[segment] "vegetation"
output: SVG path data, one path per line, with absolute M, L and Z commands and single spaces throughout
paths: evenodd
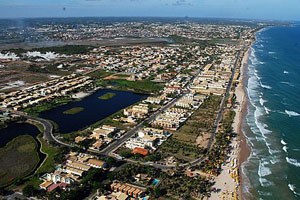
M 72 108 L 63 112 L 63 114 L 69 115 L 73 115 L 83 111 L 85 109 L 82 107 L 75 107 L 73 108 Z
M 133 90 L 134 92 L 147 93 L 157 92 L 161 90 L 163 88 L 163 84 L 159 83 L 155 83 L 148 79 L 147 80 L 137 81 L 131 81 L 125 80 L 115 79 L 113 80 L 109 80 L 109 83 L 113 84 L 114 88 L 114 89 L 123 90 Z
M 39 157 L 37 151 L 37 144 L 33 137 L 28 135 L 23 135 L 14 139 L 10 142 L 4 147 L 0 149 L 0 187 L 22 178 L 26 176 L 32 172 L 35 168 L 39 161 Z
M 103 186 L 102 182 L 106 177 L 106 173 L 101 169 L 92 169 L 88 171 L 88 172 L 79 183 L 72 183 L 67 191 L 62 192 L 62 190 L 58 188 L 56 189 L 50 193 L 43 194 L 43 191 L 39 191 L 39 194 L 36 194 L 36 195 L 44 198 L 47 197 L 47 199 L 56 200 L 60 200 L 81 199 L 85 199 L 92 191 L 96 191 L 98 188 L 100 192 L 105 190 L 104 189 L 104 184 Z
M 115 74 L 114 76 L 122 78 L 127 78 L 131 76 L 127 74 L 126 74 Z
M 84 45 L 66 45 L 64 46 L 48 47 L 34 48 L 29 51 L 37 51 L 43 53 L 50 52 L 54 52 L 56 53 L 69 55 L 76 54 L 85 54 L 90 51 L 93 47 Z M 12 52 L 18 55 L 22 55 L 20 54 L 25 53 L 29 50 L 18 48 L 20 49 L 10 49 L 9 52 Z M 8 50 L 7 51 L 8 53 Z
M 221 164 L 224 163 L 230 150 L 230 145 L 232 137 L 236 137 L 236 134 L 232 132 L 232 124 L 235 116 L 235 112 L 227 109 L 223 115 L 223 118 L 222 122 L 221 129 L 220 131 L 216 133 L 216 140 L 214 146 L 208 154 L 208 157 L 206 161 L 199 166 L 194 167 L 200 169 L 203 171 L 211 174 L 218 175 L 221 171 Z
M 53 171 L 55 168 L 55 164 L 57 160 L 58 162 L 61 157 L 61 156 L 60 152 L 63 150 L 61 150 L 57 147 L 52 146 L 45 141 L 42 137 L 42 135 L 39 135 L 38 138 L 41 144 L 41 151 L 46 154 L 47 154 L 47 157 L 42 166 L 38 169 L 36 173 L 38 174 L 42 174 L 44 173 Z
M 31 197 L 37 194 L 38 191 L 37 190 L 33 185 L 28 185 L 24 187 L 22 191 L 23 195 L 27 197 Z
M 177 200 L 179 196 L 180 197 L 185 199 L 189 199 L 192 197 L 198 197 L 200 198 L 204 196 L 209 196 L 212 184 L 212 183 L 207 180 L 203 178 L 194 179 L 186 176 L 180 172 L 177 172 L 171 175 L 153 167 L 149 166 L 138 165 L 128 164 L 128 165 L 115 172 L 112 172 L 108 177 L 111 181 L 118 180 L 124 182 L 135 182 L 134 175 L 141 174 L 146 174 L 150 177 L 160 179 L 160 184 L 154 189 L 148 188 L 151 193 L 152 197 L 156 198 L 161 197 L 175 197 Z
M 177 160 L 178 162 L 182 163 L 186 163 L 187 161 L 191 161 L 195 159 L 205 152 L 203 148 L 200 148 L 193 144 L 188 144 L 180 141 L 171 137 L 159 147 L 159 149 L 153 154 L 158 154 L 157 157 L 160 156 L 163 158 L 166 158 L 170 156 L 174 156 Z
M 165 191 L 168 195 L 174 197 L 178 200 L 178 197 L 185 199 L 190 199 L 194 197 L 201 199 L 206 196 L 210 196 L 211 186 L 212 188 L 213 183 L 209 181 L 204 178 L 200 177 L 196 179 L 192 178 L 189 177 L 184 174 L 180 173 L 177 172 L 171 176 L 170 175 L 165 178 L 159 186 L 159 187 L 161 191 Z
M 108 100 L 114 97 L 116 94 L 111 92 L 109 92 L 105 94 L 99 97 L 97 97 L 101 100 Z
M 175 35 L 171 36 L 170 35 L 170 39 L 174 42 L 180 44 L 187 44 L 201 46 L 199 47 L 205 48 L 207 46 L 214 44 L 214 42 L 207 41 L 203 40 L 193 39 L 188 38 Z
M 133 182 L 135 181 L 134 177 L 138 174 L 147 174 L 151 177 L 154 178 L 163 178 L 167 174 L 157 169 L 150 166 L 127 164 L 129 165 L 127 165 L 119 170 L 119 171 L 112 172 L 112 173 L 108 175 L 108 177 L 111 181 L 116 180 L 118 180 L 124 182 Z
M 204 102 L 200 107 L 199 109 L 194 112 L 194 113 L 178 131 L 174 132 L 174 136 L 172 136 L 178 140 L 185 142 L 189 144 L 196 144 L 196 140 L 198 136 L 200 136 L 204 133 L 209 133 L 212 131 L 217 112 L 219 108 L 221 100 L 222 99 L 218 96 L 210 95 Z
M 64 97 L 60 98 L 57 98 L 54 100 L 50 102 L 47 102 L 41 103 L 35 106 L 29 107 L 23 110 L 25 112 L 31 115 L 37 116 L 39 113 L 44 111 L 52 109 L 58 106 L 66 104 L 72 101 L 72 98 L 68 97 Z
M 97 71 L 92 72 L 88 74 L 87 75 L 94 79 L 101 79 L 108 76 L 113 74 L 113 72 L 109 72 L 101 70 L 97 70 Z
M 57 68 L 58 64 L 54 65 L 43 66 L 35 65 L 30 65 L 27 69 L 26 71 L 37 73 L 48 73 L 60 75 L 66 75 L 70 73 L 71 72 L 63 71 Z
M 165 142 L 159 147 L 157 151 L 147 157 L 146 160 L 153 161 L 157 161 L 172 156 L 180 163 L 185 163 L 196 159 L 202 154 L 206 153 L 206 145 L 201 146 L 197 145 L 196 139 L 199 137 L 202 137 L 203 133 L 210 134 L 213 128 L 214 120 L 216 118 L 216 114 L 219 108 L 221 98 L 218 96 L 212 96 L 214 95 L 208 97 L 198 110 L 197 109 L 194 113 L 185 123 L 180 129 L 174 132 L 172 137 Z
M 55 168 L 56 164 L 62 163 L 64 161 L 66 153 L 70 150 L 66 147 L 60 147 L 53 146 L 47 143 L 42 137 L 43 136 L 39 134 L 38 139 L 41 143 L 41 151 L 47 154 L 47 156 L 45 160 L 42 164 L 37 170 L 35 174 L 22 180 L 21 180 L 20 184 L 23 184 L 24 188 L 25 187 L 29 185 L 35 186 L 34 187 L 36 191 L 39 187 L 39 185 L 42 181 L 38 178 L 45 173 L 52 172 L 56 169 Z M 35 195 L 39 195 L 43 196 L 39 191 L 39 193 Z

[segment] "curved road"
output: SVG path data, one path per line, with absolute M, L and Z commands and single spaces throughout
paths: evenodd
M 180 96 L 170 102 L 165 106 L 153 114 L 145 120 L 139 123 L 136 127 L 129 131 L 121 138 L 110 145 L 98 153 L 105 155 L 109 155 L 115 157 L 117 157 L 113 152 L 118 148 L 128 139 L 135 134 L 138 129 L 142 128 L 145 122 L 149 122 L 156 118 L 156 116 L 160 114 L 175 104 L 183 95 L 188 93 L 182 93 Z M 29 116 L 25 113 L 4 108 L 0 108 L 0 110 L 7 111 L 17 114 L 29 120 L 31 120 L 40 124 L 44 127 L 44 138 L 49 142 L 55 142 L 59 144 L 64 146 L 73 147 L 73 145 L 68 144 L 61 141 L 56 138 L 53 134 L 53 127 L 52 123 L 48 120 L 37 117 Z M 234 76 L 240 56 L 240 51 L 238 51 L 237 56 L 232 73 L 232 75 L 229 82 L 224 95 L 223 96 L 221 105 L 217 117 L 215 121 L 213 130 L 207 147 L 208 151 L 213 147 L 213 145 L 219 122 L 221 121 L 223 112 L 225 107 L 225 101 L 228 96 L 232 86 Z M 151 162 L 140 162 L 128 159 L 123 159 L 128 162 L 150 166 L 161 169 L 165 170 L 176 167 L 173 165 L 164 165 Z M 205 160 L 208 156 L 203 156 L 188 163 L 182 164 L 178 167 L 186 167 L 195 165 L 199 164 Z M 192 80 L 197 76 L 196 74 Z

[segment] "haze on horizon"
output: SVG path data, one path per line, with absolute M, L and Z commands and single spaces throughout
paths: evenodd
M 300 20 L 300 14 L 299 10 L 300 4 L 300 0 L 1 0 L 0 5 L 0 18 L 12 18 L 35 17 L 95 17 L 122 16 L 141 17 L 145 16 L 150 17 L 183 17 L 187 16 L 192 17 L 205 17 L 228 18 L 260 19 L 273 20 Z

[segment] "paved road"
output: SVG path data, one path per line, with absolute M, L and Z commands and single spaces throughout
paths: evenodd
M 232 87 L 234 75 L 236 71 L 238 62 L 240 55 L 240 51 L 237 52 L 237 57 L 235 61 L 234 66 L 231 77 L 229 81 L 228 85 L 222 99 L 220 108 L 217 115 L 212 132 L 212 133 L 207 146 L 207 151 L 209 151 L 212 149 L 216 134 L 218 129 L 218 125 L 222 118 L 223 113 L 225 108 L 226 102 L 226 98 L 228 97 Z M 176 167 L 173 165 L 163 165 L 150 162 L 138 162 L 133 160 L 125 159 L 128 162 L 134 163 L 138 163 L 147 166 L 151 166 L 164 170 L 170 169 Z M 207 156 L 203 156 L 201 157 L 188 163 L 185 163 L 178 166 L 181 167 L 188 167 L 197 165 L 201 163 L 206 159 L 207 159 Z
M 183 92 L 183 93 L 178 96 L 178 97 L 174 99 L 166 105 L 157 111 L 149 117 L 140 123 L 132 129 L 126 133 L 123 137 L 116 141 L 111 144 L 100 152 L 101 154 L 108 155 L 116 157 L 117 156 L 112 155 L 113 152 L 122 145 L 123 145 L 126 140 L 127 140 L 135 134 L 137 130 L 141 129 L 144 125 L 144 123 L 149 123 L 154 120 L 157 116 L 165 111 L 171 107 L 184 96 L 184 95 L 190 93 L 188 92 Z M 200 70 L 191 80 L 191 83 L 201 72 Z M 189 88 L 188 85 L 187 85 L 184 90 L 188 90 L 189 92 Z M 162 167 L 164 166 L 165 167 L 163 164 Z
M 54 137 L 53 132 L 53 127 L 52 123 L 48 120 L 37 117 L 30 116 L 25 113 L 19 111 L 15 111 L 11 109 L 5 108 L 0 108 L 0 110 L 5 111 L 19 115 L 24 118 L 40 124 L 44 127 L 44 133 L 43 138 L 49 142 L 55 142 L 64 146 L 67 146 L 72 147 L 72 145 L 68 144 L 58 140 L 58 139 Z
M 148 118 L 141 122 L 136 126 L 125 134 L 123 137 L 118 140 L 115 141 L 107 147 L 101 151 L 102 154 L 107 155 L 108 155 L 114 151 L 122 145 L 125 141 L 131 137 L 140 129 L 144 126 L 144 123 L 149 123 L 153 120 L 160 114 L 166 110 L 174 105 L 185 93 L 183 93 L 178 97 L 170 102 L 159 110 L 154 113 Z
M 217 115 L 216 119 L 214 123 L 214 127 L 212 131 L 212 133 L 207 146 L 207 151 L 209 151 L 212 149 L 215 138 L 216 132 L 217 134 L 218 126 L 219 122 L 221 122 L 222 116 L 225 108 L 226 102 L 226 98 L 228 97 L 232 87 L 234 75 L 236 71 L 239 58 L 240 58 L 240 51 L 238 51 L 236 60 L 235 61 L 234 66 L 231 77 L 227 86 L 225 94 L 223 96 L 220 108 Z M 182 164 L 178 166 L 183 167 L 184 167 L 197 165 L 204 161 L 207 157 L 208 156 L 204 156 L 197 159 L 188 163 Z
M 117 140 L 101 151 L 99 152 L 104 155 L 108 155 L 116 157 L 117 156 L 112 155 L 113 152 L 122 145 L 123 145 L 125 141 L 134 135 L 136 131 L 143 127 L 145 122 L 148 123 L 155 119 L 158 115 L 174 105 L 184 95 L 189 92 L 185 92 L 178 97 L 174 99 L 165 106 L 153 114 L 148 118 L 141 122 L 134 128 L 129 131 L 121 138 Z M 53 134 L 53 126 L 51 122 L 45 119 L 29 116 L 21 112 L 10 110 L 11 109 L 0 108 L 2 110 L 7 111 L 21 115 L 27 119 L 32 120 L 39 123 L 43 125 L 44 129 L 44 137 L 48 142 L 53 141 L 62 145 L 71 147 L 72 145 L 64 143 L 55 138 Z M 212 148 L 215 137 L 216 131 L 217 133 L 218 124 L 221 120 L 222 116 L 225 106 L 225 101 L 227 96 L 228 96 L 232 86 L 233 79 L 237 66 L 238 60 L 240 56 L 240 51 L 238 51 L 237 56 L 232 74 L 225 93 L 223 96 L 221 106 L 214 124 L 214 127 L 207 147 L 208 151 Z M 150 166 L 165 170 L 175 167 L 174 165 L 163 165 L 155 163 L 149 162 L 139 162 L 127 159 L 124 160 L 131 163 L 139 163 L 143 165 Z M 191 162 L 179 165 L 180 167 L 184 167 L 191 166 L 199 164 L 204 161 L 208 157 L 204 156 Z M 192 78 L 191 81 L 197 76 L 200 72 Z M 188 91 L 188 86 L 186 88 Z

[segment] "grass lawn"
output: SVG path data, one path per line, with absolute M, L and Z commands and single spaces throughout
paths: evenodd
M 55 168 L 55 161 L 54 159 L 55 157 L 58 153 L 59 149 L 48 144 L 42 137 L 42 135 L 40 135 L 39 134 L 38 139 L 41 143 L 41 149 L 46 155 L 47 153 L 47 157 L 42 166 L 35 172 L 39 174 L 53 171 Z
M 72 99 L 67 97 L 63 98 L 61 98 L 53 100 L 54 101 L 42 103 L 35 106 L 24 109 L 23 111 L 31 115 L 38 116 L 39 113 L 44 111 L 52 109 L 58 106 L 66 104 L 72 101 Z
M 122 78 L 126 78 L 130 77 L 130 75 L 124 74 L 116 74 L 113 76 Z
M 107 76 L 109 76 L 115 73 L 111 72 L 107 72 L 102 70 L 98 70 L 93 72 L 92 72 L 88 74 L 86 74 L 92 78 L 97 79 L 103 78 Z
M 159 83 L 155 83 L 149 80 L 136 81 L 132 81 L 122 80 L 116 79 L 118 80 L 111 80 L 109 81 L 116 84 L 114 85 L 116 88 L 117 89 L 126 90 L 131 89 L 137 92 L 149 93 L 153 92 L 157 92 L 161 90 L 164 86 L 163 84 Z
M 26 182 L 20 186 L 22 187 L 18 188 L 21 189 L 27 185 L 32 185 L 36 188 L 39 188 L 39 184 L 43 183 L 42 182 L 39 178 L 42 174 L 49 172 L 53 172 L 55 168 L 55 158 L 59 153 L 59 149 L 58 147 L 54 147 L 48 144 L 42 137 L 42 135 L 38 135 L 37 139 L 40 141 L 41 145 L 41 150 L 46 154 L 47 154 L 46 160 L 45 160 L 40 168 L 38 168 L 35 174 L 23 180 Z
M 39 162 L 39 158 L 38 154 L 36 150 L 37 144 L 33 137 L 28 135 L 23 135 L 14 139 L 10 142 L 4 147 L 0 149 L 0 186 L 6 185 L 19 178 L 25 177 L 27 175 L 32 172 L 38 163 Z
M 99 97 L 98 98 L 98 99 L 103 100 L 108 100 L 114 97 L 116 94 L 111 92 L 109 92 Z
M 75 107 L 73 108 L 72 108 L 63 112 L 63 114 L 69 115 L 73 115 L 83 111 L 85 109 L 82 107 Z

